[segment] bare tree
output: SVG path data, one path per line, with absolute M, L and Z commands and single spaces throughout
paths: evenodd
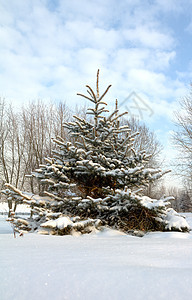
M 160 155 L 163 149 L 163 147 L 157 139 L 154 132 L 149 129 L 146 125 L 147 124 L 139 122 L 139 120 L 133 117 L 129 119 L 128 118 L 127 123 L 132 131 L 136 132 L 140 132 L 139 133 L 135 139 L 134 143 L 134 147 L 138 150 L 136 151 L 141 151 L 145 150 L 147 153 L 151 155 L 151 158 L 149 164 L 151 165 L 152 163 L 153 167 L 159 167 L 161 164 Z
M 65 103 L 60 103 L 57 105 L 50 103 L 46 104 L 39 101 L 36 103 L 30 103 L 27 108 L 25 107 L 22 108 L 23 130 L 26 136 L 25 140 L 27 141 L 25 147 L 23 159 L 25 168 L 22 181 L 21 188 L 22 189 L 25 183 L 25 175 L 30 173 L 36 169 L 39 165 L 43 164 L 45 156 L 46 157 L 52 156 L 51 155 L 53 148 L 52 138 L 59 136 L 65 139 L 66 133 L 63 127 L 63 123 L 69 120 L 69 113 Z M 30 183 L 32 193 L 34 189 L 33 179 L 31 176 Z
M 189 95 L 185 96 L 180 102 L 180 109 L 175 113 L 176 121 L 175 120 L 176 130 L 174 131 L 173 138 L 174 146 L 178 149 L 178 153 L 177 170 L 178 175 L 182 176 L 183 178 L 184 184 L 187 189 L 188 189 L 190 194 L 192 195 L 192 85 L 190 90 Z
M 29 174 L 44 162 L 44 158 L 50 156 L 54 146 L 51 139 L 58 136 L 65 138 L 66 133 L 62 123 L 69 120 L 70 115 L 65 103 L 51 104 L 53 103 L 44 103 L 40 101 L 28 103 L 19 110 L 15 110 L 11 105 L 8 105 L 4 99 L 0 99 L 0 189 L 2 190 L 4 183 L 8 183 L 13 185 L 17 188 L 22 189 L 26 188 L 32 192 L 34 192 L 35 187 L 39 189 L 38 185 L 33 182 L 33 178 L 27 179 L 26 175 Z M 12 201 L 9 202 L 9 208 L 12 209 Z
M 158 168 L 162 167 L 162 161 L 160 155 L 162 151 L 163 147 L 157 139 L 154 132 L 149 129 L 146 125 L 145 123 L 141 123 L 137 118 L 133 117 L 126 119 L 124 117 L 123 124 L 128 125 L 133 132 L 137 132 L 139 133 L 135 138 L 134 144 L 134 148 L 138 151 L 144 151 L 148 154 L 151 155 L 150 159 L 147 165 L 151 166 L 154 168 Z M 159 197 L 159 188 L 162 184 L 162 179 L 159 180 L 159 181 L 154 184 L 149 184 L 149 185 L 146 189 L 145 193 L 147 196 L 154 197 Z
M 6 147 L 6 143 L 8 138 L 9 130 L 9 125 L 7 115 L 7 107 L 4 99 L 0 98 L 0 182 L 1 180 L 0 186 L 2 187 L 4 183 L 5 182 L 9 182 L 9 178 L 6 161 L 5 157 Z
M 1 185 L 1 189 L 5 182 L 13 184 L 17 187 L 18 186 L 21 169 L 22 154 L 22 150 L 20 141 L 19 122 L 17 115 L 13 110 L 11 105 L 8 106 L 5 102 L 5 100 L 1 100 L 0 105 L 0 122 L 1 126 L 0 135 L 0 167 Z M 9 211 L 12 209 L 12 201 L 8 200 Z M 16 209 L 16 205 L 15 207 L 14 209 Z
M 0 105 L 0 116 L 1 114 L 0 121 L 1 125 L 0 142 L 1 176 L 3 176 L 2 180 L 17 186 L 18 179 L 20 171 L 20 164 L 21 158 L 20 151 L 21 151 L 20 147 L 19 126 L 19 122 L 17 116 L 17 114 L 13 112 L 13 109 L 11 105 L 7 106 L 5 102 L 6 101 L 2 101 Z

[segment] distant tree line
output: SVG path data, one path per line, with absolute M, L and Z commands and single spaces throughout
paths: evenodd
M 43 163 L 44 158 L 51 155 L 53 145 L 50 139 L 58 135 L 65 138 L 65 131 L 62 125 L 64 121 L 69 120 L 69 111 L 64 103 L 60 103 L 56 105 L 50 104 L 46 104 L 40 101 L 28 103 L 28 104 L 18 109 L 7 103 L 4 99 L 0 99 L 0 188 L 2 188 L 5 182 L 12 184 L 16 187 L 22 189 L 27 185 L 30 186 L 31 191 L 33 192 L 34 186 L 32 179 L 28 180 L 26 175 Z

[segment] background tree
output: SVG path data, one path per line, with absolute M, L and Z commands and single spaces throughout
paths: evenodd
M 179 199 L 179 204 L 180 208 L 179 206 L 180 211 L 185 212 L 192 212 L 192 203 L 191 198 L 189 194 L 188 190 L 184 189 L 180 192 Z
M 126 117 L 122 120 L 122 124 L 127 125 L 128 125 L 133 132 L 139 132 L 139 135 L 136 136 L 134 142 L 134 149 L 136 149 L 136 151 L 146 151 L 146 153 L 150 154 L 150 158 L 149 159 L 147 163 L 146 161 L 146 167 L 150 166 L 154 168 L 158 168 L 162 167 L 163 163 L 161 157 L 161 155 L 163 148 L 159 141 L 157 139 L 154 132 L 150 130 L 149 129 L 144 122 L 141 123 L 137 118 L 133 117 L 129 118 L 129 114 L 127 119 Z M 159 196 L 159 191 L 158 193 L 159 188 L 163 183 L 163 179 L 162 178 L 155 182 L 155 184 L 151 183 L 148 186 L 144 191 L 145 195 L 150 196 L 148 197 L 158 198 Z
M 6 144 L 8 140 L 9 129 L 9 125 L 7 113 L 7 107 L 4 99 L 0 98 L 0 179 L 1 181 L 0 186 L 2 187 L 5 182 L 9 182 L 9 176 L 6 163 L 5 156 L 6 148 Z
M 40 101 L 36 103 L 31 103 L 26 107 L 22 107 L 22 116 L 23 136 L 25 133 L 27 142 L 25 145 L 25 150 L 23 158 L 25 166 L 20 189 L 23 189 L 26 181 L 26 175 L 31 173 L 37 167 L 44 162 L 44 157 L 50 156 L 54 146 L 52 142 L 52 137 L 59 136 L 65 139 L 66 132 L 62 126 L 63 122 L 68 120 L 69 114 L 67 107 L 64 103 L 60 103 L 56 106 L 50 103 L 46 104 Z M 33 193 L 37 187 L 40 192 L 40 186 L 35 186 L 32 177 L 30 177 L 30 188 Z
M 51 142 L 53 137 L 58 136 L 65 138 L 66 130 L 62 127 L 63 122 L 69 120 L 69 111 L 64 103 L 58 103 L 58 105 L 54 105 L 50 103 L 46 104 L 40 101 L 28 103 L 27 105 L 18 110 L 12 107 L 12 105 L 8 105 L 4 99 L 0 99 L 0 185 L 1 190 L 5 182 L 13 185 L 17 188 L 22 189 L 26 189 L 33 192 L 42 190 L 41 186 L 34 182 L 32 178 L 27 179 L 26 175 L 29 174 L 42 163 L 45 157 L 50 155 L 55 144 Z M 11 200 L 8 200 L 9 209 L 13 209 L 13 204 Z
M 192 199 L 192 89 L 191 87 L 190 93 L 180 101 L 180 107 L 179 111 L 177 111 L 175 115 L 176 119 L 175 123 L 176 125 L 176 129 L 173 135 L 173 140 L 179 154 L 180 154 L 178 158 L 176 167 L 177 169 L 177 174 L 178 174 L 183 177 L 183 180 L 186 191 L 191 199 Z
M 125 124 L 126 124 L 130 127 L 133 132 L 139 132 L 139 135 L 136 136 L 134 143 L 134 148 L 138 151 L 142 151 L 147 149 L 147 151 L 151 156 L 149 160 L 148 164 L 153 165 L 154 169 L 156 167 L 160 167 L 161 164 L 160 159 L 160 155 L 162 151 L 163 147 L 162 146 L 155 135 L 155 133 L 148 128 L 145 123 L 143 123 L 139 122 L 139 120 L 133 117 L 129 118 Z

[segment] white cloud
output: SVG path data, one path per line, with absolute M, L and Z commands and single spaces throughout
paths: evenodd
M 192 34 L 192 21 L 191 21 L 186 28 L 186 31 L 190 34 Z
M 174 44 L 174 40 L 171 36 L 170 34 L 166 34 L 157 30 L 154 30 L 154 29 L 147 26 L 139 26 L 133 29 L 129 29 L 124 31 L 125 38 L 129 40 L 134 44 L 155 49 L 170 49 Z
M 179 0 L 168 0 L 170 1 L 164 0 L 157 0 L 155 1 L 159 9 L 165 11 L 163 12 L 168 12 L 170 11 L 175 13 L 179 13 L 179 12 L 183 11 L 183 7 L 185 4 L 186 0 L 182 1 L 182 2 Z
M 75 99 L 75 95 L 85 84 L 90 82 L 95 84 L 95 76 L 97 69 L 101 68 L 102 84 L 103 89 L 109 83 L 113 83 L 113 91 L 110 91 L 111 101 L 116 97 L 122 99 L 134 89 L 156 102 L 157 98 L 162 103 L 172 101 L 177 94 L 178 89 L 183 90 L 182 81 L 176 81 L 165 74 L 176 58 L 175 44 L 176 42 L 171 32 L 161 21 L 157 16 L 160 10 L 169 11 L 169 5 L 164 1 L 145 2 L 139 1 L 97 1 L 93 2 L 85 0 L 57 1 L 51 2 L 47 0 L 39 1 L 8 1 L 2 0 L 0 4 L 1 10 L 0 45 L 0 93 L 19 102 L 27 99 L 44 98 L 50 97 L 58 99 Z

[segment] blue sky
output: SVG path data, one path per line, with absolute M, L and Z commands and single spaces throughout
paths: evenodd
M 113 84 L 106 100 L 112 106 L 117 97 L 121 104 L 133 91 L 143 100 L 145 105 L 153 110 L 153 114 L 150 118 L 146 112 L 142 118 L 156 134 L 165 147 L 168 158 L 173 156 L 169 136 L 174 127 L 172 121 L 174 111 L 178 109 L 179 99 L 188 93 L 189 85 L 192 80 L 192 0 L 144 0 L 121 0 L 98 0 L 94 1 L 86 0 L 0 0 L 0 96 L 5 98 L 19 106 L 29 100 L 38 99 L 59 101 L 64 100 L 70 107 L 83 102 L 76 96 L 76 92 L 85 92 L 85 84 L 95 85 L 96 70 L 100 68 L 101 90 L 109 84 Z M 128 102 L 126 107 L 131 107 L 132 103 Z M 130 113 L 136 113 L 130 109 Z

